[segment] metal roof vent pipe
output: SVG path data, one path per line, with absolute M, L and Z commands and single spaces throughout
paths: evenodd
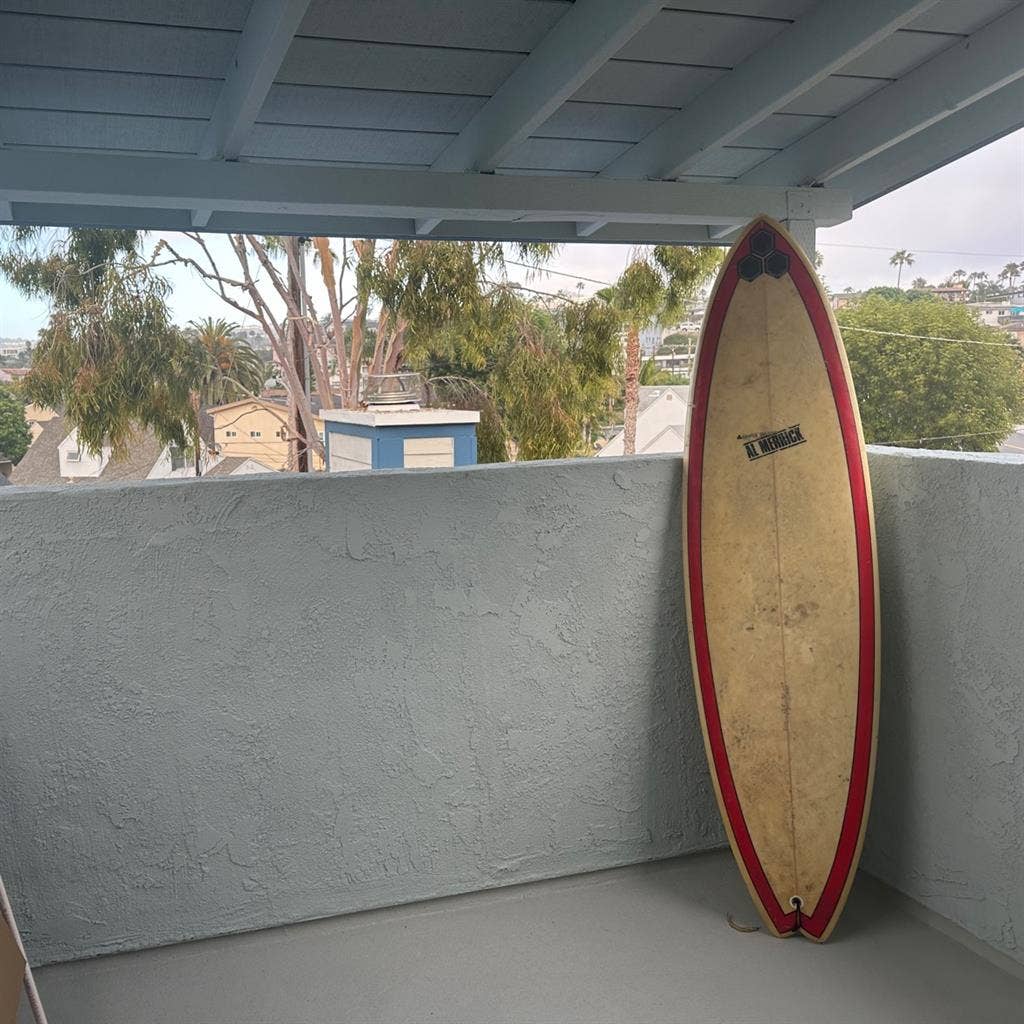
M 416 372 L 395 372 L 397 373 L 373 374 L 368 375 L 364 391 L 364 401 L 368 409 L 382 406 L 405 409 L 419 409 L 424 399 L 424 387 L 421 375 Z

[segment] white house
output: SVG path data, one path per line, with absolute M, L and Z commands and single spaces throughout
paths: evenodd
M 689 386 L 666 386 L 662 387 L 640 387 L 636 434 L 636 454 L 646 454 L 679 453 L 683 451 L 689 396 Z M 598 457 L 622 455 L 624 451 L 623 435 L 621 430 L 597 453 Z
M 175 445 L 162 445 L 151 432 L 145 432 L 135 437 L 125 458 L 114 460 L 110 447 L 106 445 L 99 454 L 94 455 L 80 445 L 76 429 L 68 430 L 62 415 L 54 414 L 40 424 L 34 441 L 11 475 L 11 482 L 20 485 L 45 485 L 94 481 L 115 481 L 193 478 L 195 474 L 194 460 L 182 449 Z M 200 462 L 201 474 L 232 475 L 272 472 L 272 468 L 253 458 L 226 458 L 204 446 Z
M 990 326 L 999 326 L 1001 318 L 1005 318 L 1024 315 L 1024 304 L 1018 301 L 1013 303 L 1005 301 L 980 301 L 968 303 L 969 308 L 973 311 L 981 322 Z

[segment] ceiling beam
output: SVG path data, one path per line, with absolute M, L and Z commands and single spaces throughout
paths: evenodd
M 248 232 L 271 235 L 323 235 L 338 237 L 416 238 L 413 220 L 396 218 L 306 217 L 288 215 L 227 213 L 218 211 L 211 222 L 211 229 L 218 232 Z M 174 232 L 189 230 L 188 211 L 98 206 L 69 206 L 22 203 L 16 210 L 16 223 L 29 225 L 65 227 L 69 225 Z M 570 221 L 517 222 L 446 220 L 436 234 L 439 239 L 465 241 L 520 241 L 565 243 L 575 241 L 575 224 Z M 591 238 L 593 242 L 623 244 L 658 243 L 681 245 L 721 244 L 712 240 L 707 227 L 695 225 L 612 223 Z
M 577 0 L 434 162 L 432 169 L 438 171 L 491 171 L 500 166 L 511 151 L 545 121 L 642 27 L 660 12 L 662 0 Z
M 310 0 L 253 0 L 242 32 L 231 68 L 222 87 L 198 151 L 198 157 L 207 160 L 236 160 L 242 151 L 299 26 L 310 4 Z M 191 216 L 192 227 L 205 227 L 212 212 L 208 209 L 197 209 Z
M 833 178 L 829 187 L 842 189 L 852 195 L 856 206 L 863 205 L 976 150 L 1024 126 L 1024 79 L 1018 79 L 1009 85 L 892 146 L 870 159 Z
M 203 161 L 188 158 L 62 153 L 59 161 L 46 151 L 0 150 L 0 200 L 12 202 L 222 211 L 314 217 L 384 217 L 500 221 L 608 221 L 657 224 L 741 224 L 762 212 L 783 220 L 792 202 L 798 199 L 820 225 L 836 224 L 850 218 L 850 198 L 835 190 L 749 187 L 712 183 L 627 181 L 535 175 L 492 175 L 314 165 Z
M 741 180 L 755 185 L 785 182 L 813 184 L 824 183 L 1024 76 L 1024 61 L 1021 54 L 1021 41 L 1024 37 L 1024 6 L 1018 6 L 956 45 L 946 50 L 890 85 L 874 93 L 850 109 L 744 175 Z
M 824 0 L 732 70 L 682 110 L 670 118 L 600 172 L 607 177 L 670 179 L 683 175 L 709 150 L 729 143 L 932 6 L 937 0 Z

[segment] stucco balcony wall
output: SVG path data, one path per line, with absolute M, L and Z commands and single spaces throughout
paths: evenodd
M 0 492 L 0 657 L 4 705 L 0 728 L 0 860 L 33 960 L 46 963 L 220 935 L 706 850 L 724 844 L 700 741 L 689 670 L 680 565 L 680 460 L 657 457 L 302 478 L 289 476 Z M 886 450 L 870 456 L 878 521 L 884 636 L 882 731 L 875 803 L 864 862 L 877 876 L 1021 963 L 1024 922 L 1024 684 L 1024 462 Z

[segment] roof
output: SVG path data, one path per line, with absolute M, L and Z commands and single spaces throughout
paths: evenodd
M 118 459 L 112 456 L 97 478 L 103 482 L 146 479 L 160 457 L 165 447 L 149 430 L 136 433 L 124 458 Z
M 58 449 L 61 442 L 69 434 L 62 414 L 55 414 L 51 419 L 39 422 L 40 432 L 12 472 L 10 482 L 19 485 L 45 485 L 66 482 L 59 474 L 60 465 Z
M 273 470 L 252 456 L 229 456 L 223 458 L 214 466 L 203 474 L 202 478 L 228 476 L 245 471 L 247 467 L 256 472 L 273 472 Z M 258 469 L 255 467 L 263 467 Z
M 657 454 L 683 451 L 689 391 L 689 386 L 640 387 L 636 431 L 636 454 Z M 621 431 L 610 438 L 608 442 L 596 455 L 606 457 L 624 454 L 623 435 Z
M 230 0 L 103 2 L 99 0 L 37 0 L 0 9 L 0 82 L 5 104 L 0 129 L 0 203 L 14 222 L 341 235 L 714 243 L 759 212 L 795 222 L 838 223 L 851 209 L 1024 125 L 1024 4 L 1016 0 L 892 0 L 846 5 L 813 0 L 575 0 L 291 0 L 284 4 Z
M 149 430 L 137 434 L 126 458 L 121 460 L 110 459 L 97 477 L 63 477 L 60 473 L 59 445 L 72 432 L 63 415 L 58 413 L 47 420 L 39 421 L 40 432 L 12 473 L 10 482 L 14 484 L 39 486 L 66 483 L 78 483 L 94 481 L 117 481 L 146 479 L 165 448 Z

